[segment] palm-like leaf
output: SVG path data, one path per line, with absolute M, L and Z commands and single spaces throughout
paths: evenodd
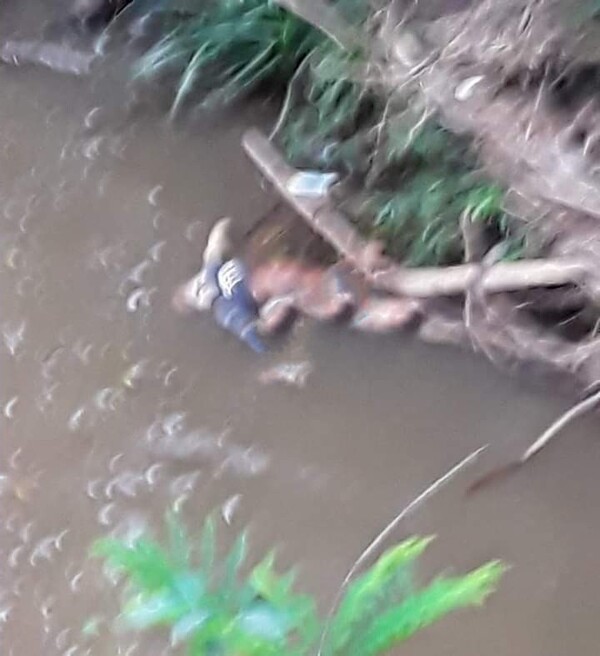
M 195 88 L 211 92 L 206 104 L 211 107 L 227 104 L 266 81 L 281 85 L 285 84 L 301 60 L 319 43 L 326 38 L 314 28 L 282 8 L 272 0 L 214 0 L 210 2 L 199 3 L 191 16 L 177 25 L 141 58 L 136 67 L 137 75 L 150 78 L 168 71 L 180 74 L 171 114 L 175 115 Z
M 406 640 L 416 633 L 457 609 L 482 604 L 495 588 L 505 569 L 503 565 L 497 562 L 492 562 L 464 576 L 456 577 L 440 577 L 423 589 L 411 595 L 400 603 L 388 609 L 374 619 L 365 631 L 350 647 L 345 656 L 373 656 L 386 652 L 394 645 Z
M 219 565 L 215 519 L 207 518 L 195 555 L 188 535 L 174 514 L 167 517 L 167 549 L 147 537 L 128 544 L 114 539 L 101 540 L 93 548 L 93 554 L 104 558 L 128 577 L 122 616 L 129 627 L 139 631 L 158 626 L 170 628 L 171 646 L 186 645 L 189 656 L 308 656 L 316 651 L 323 628 L 316 612 L 314 599 L 294 592 L 294 572 L 281 575 L 276 572 L 274 553 L 268 556 L 242 577 L 246 551 L 246 535 L 241 533 Z M 333 619 L 323 652 L 327 656 L 373 656 L 386 651 L 455 609 L 481 603 L 494 588 L 504 569 L 499 563 L 491 563 L 462 577 L 440 577 L 422 589 L 415 588 L 412 579 L 412 567 L 430 542 L 429 538 L 412 538 L 389 550 L 373 566 L 350 585 Z

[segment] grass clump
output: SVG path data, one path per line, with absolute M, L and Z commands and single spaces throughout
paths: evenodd
M 424 120 L 406 99 L 389 97 L 384 91 L 362 83 L 366 70 L 360 53 L 351 53 L 328 41 L 312 53 L 300 97 L 289 111 L 278 138 L 291 161 L 300 167 L 337 170 L 346 175 L 350 183 L 344 191 L 345 197 L 342 207 L 366 236 L 380 239 L 385 243 L 387 254 L 411 266 L 455 264 L 463 260 L 463 243 L 459 219 L 466 212 L 486 225 L 495 236 L 509 242 L 507 251 L 513 259 L 520 254 L 520 240 L 512 236 L 508 217 L 502 208 L 504 194 L 502 189 L 478 173 L 478 162 L 469 140 L 455 135 L 441 127 L 433 117 Z
M 416 131 L 403 126 L 391 131 L 386 142 L 381 147 L 384 151 L 383 172 L 367 194 L 354 218 L 368 235 L 383 240 L 387 246 L 387 253 L 410 266 L 445 265 L 461 262 L 463 258 L 463 239 L 460 227 L 461 216 L 465 213 L 489 227 L 501 238 L 510 240 L 508 220 L 502 208 L 503 190 L 476 173 L 477 164 L 468 144 L 430 120 L 426 122 Z
M 426 538 L 411 538 L 390 549 L 368 570 L 350 584 L 325 632 L 326 623 L 318 616 L 314 599 L 294 591 L 294 573 L 281 575 L 276 572 L 274 554 L 270 555 L 252 568 L 246 567 L 246 534 L 239 535 L 228 554 L 219 559 L 213 519 L 206 520 L 200 541 L 191 540 L 173 515 L 168 521 L 168 539 L 165 547 L 151 538 L 140 538 L 131 543 L 115 539 L 102 539 L 94 545 L 93 553 L 124 574 L 127 580 L 121 618 L 129 628 L 140 630 L 159 627 L 169 630 L 172 646 L 185 645 L 189 656 L 251 656 L 286 655 L 303 656 L 317 653 L 323 636 L 322 655 L 327 656 L 369 656 L 384 653 L 454 610 L 481 604 L 495 588 L 504 570 L 502 563 L 491 562 L 463 576 L 440 576 L 422 588 L 415 585 L 413 568 L 431 540 Z
M 171 115 L 176 113 L 193 90 L 197 88 L 205 92 L 202 105 L 209 108 L 226 105 L 264 84 L 283 89 L 300 63 L 325 37 L 315 28 L 279 6 L 272 0 L 194 0 L 186 17 L 177 19 L 173 25 L 166 27 L 166 34 L 138 61 L 137 74 L 148 79 L 166 72 L 174 73 L 179 76 Z M 357 0 L 343 0 L 348 4 Z
M 352 70 L 360 65 L 364 58 L 360 52 L 350 52 L 330 41 L 326 41 L 312 51 L 306 62 L 306 71 L 303 80 L 293 81 L 290 86 L 297 85 L 295 102 L 289 109 L 289 113 L 282 125 L 278 137 L 286 153 L 291 161 L 298 164 L 307 163 L 338 167 L 350 171 L 362 164 L 358 145 L 363 139 L 362 130 L 373 121 L 373 117 L 382 111 L 383 104 L 371 90 L 352 79 Z
M 416 127 L 416 123 L 398 122 L 381 116 L 384 110 L 378 99 L 338 76 L 331 84 L 340 99 L 333 103 L 317 94 L 315 103 L 308 104 L 286 130 L 283 140 L 288 156 L 300 166 L 309 165 L 324 169 L 333 168 L 349 174 L 351 183 L 346 190 L 342 208 L 366 236 L 379 239 L 385 243 L 387 254 L 410 266 L 445 265 L 461 262 L 463 258 L 463 242 L 459 220 L 465 212 L 485 224 L 496 237 L 510 242 L 507 251 L 513 259 L 519 256 L 520 240 L 512 235 L 509 219 L 502 208 L 504 193 L 501 188 L 477 172 L 477 163 L 469 143 L 445 130 L 431 118 Z

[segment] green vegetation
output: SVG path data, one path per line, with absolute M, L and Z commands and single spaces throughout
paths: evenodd
M 385 147 L 385 176 L 367 192 L 366 200 L 360 205 L 355 219 L 367 234 L 382 239 L 387 245 L 388 253 L 412 266 L 451 264 L 463 260 L 463 247 L 460 218 L 464 213 L 492 227 L 501 235 L 506 236 L 505 216 L 502 209 L 503 191 L 474 172 L 476 164 L 468 146 L 430 120 L 425 123 L 409 144 L 406 138 L 407 132 L 392 135 Z
M 159 626 L 169 630 L 173 647 L 185 645 L 189 656 L 262 656 L 286 654 L 300 656 L 317 653 L 321 640 L 325 636 L 321 651 L 324 656 L 369 656 L 384 653 L 454 610 L 481 604 L 494 589 L 505 569 L 500 562 L 491 562 L 463 576 L 440 576 L 420 589 L 414 581 L 414 565 L 431 540 L 413 537 L 390 549 L 369 570 L 351 582 L 325 632 L 326 623 L 318 617 L 314 600 L 293 590 L 295 574 L 278 575 L 274 569 L 275 557 L 271 554 L 252 568 L 245 567 L 246 534 L 240 535 L 223 559 L 219 559 L 215 525 L 212 519 L 206 521 L 200 540 L 191 540 L 176 518 L 168 518 L 168 540 L 166 548 L 151 538 L 140 538 L 131 543 L 113 539 L 103 539 L 94 546 L 93 553 L 124 574 L 126 578 L 122 617 L 126 625 L 137 631 Z
M 137 75 L 148 78 L 154 77 L 166 71 L 180 75 L 171 115 L 176 113 L 194 88 L 204 91 L 203 105 L 208 108 L 226 105 L 266 83 L 283 89 L 300 63 L 324 38 L 316 29 L 280 7 L 271 0 L 195 0 L 188 16 L 167 27 L 164 37 L 142 57 L 137 67 Z
M 372 125 L 374 118 L 383 111 L 383 104 L 371 90 L 352 79 L 352 71 L 360 68 L 364 58 L 360 52 L 348 52 L 333 42 L 325 41 L 312 51 L 306 62 L 307 66 L 303 78 L 292 82 L 292 89 L 299 98 L 291 98 L 292 102 L 282 127 L 280 138 L 290 160 L 300 163 L 320 159 L 323 166 L 333 165 L 350 170 L 360 165 L 358 144 L 364 138 L 362 134 L 364 127 Z
M 468 142 L 442 129 L 433 118 L 422 119 L 423 110 L 414 109 L 410 95 L 402 91 L 397 99 L 374 83 L 363 52 L 347 50 L 271 0 L 197 0 L 191 14 L 168 28 L 164 37 L 144 55 L 137 68 L 138 74 L 148 78 L 169 71 L 179 76 L 171 113 L 176 114 L 194 89 L 199 90 L 202 107 L 211 108 L 226 105 L 261 86 L 288 91 L 276 135 L 289 157 L 297 166 L 341 170 L 352 182 L 345 209 L 364 233 L 384 240 L 388 254 L 413 266 L 459 263 L 464 256 L 459 224 L 462 213 L 475 211 L 496 236 L 509 241 L 509 258 L 519 257 L 522 241 L 511 234 L 509 218 L 502 209 L 503 191 L 477 173 L 477 161 Z M 366 19 L 367 3 L 356 0 L 337 0 L 336 7 L 360 26 Z
M 326 43 L 313 52 L 301 98 L 289 112 L 281 133 L 281 140 L 289 158 L 299 166 L 315 166 L 323 169 L 334 168 L 350 175 L 353 180 L 343 208 L 366 235 L 384 240 L 388 254 L 413 266 L 452 264 L 462 261 L 463 251 L 460 217 L 466 212 L 487 225 L 499 236 L 509 241 L 508 256 L 515 259 L 519 254 L 520 241 L 511 235 L 508 218 L 502 208 L 503 190 L 478 173 L 477 159 L 468 140 L 457 136 L 444 129 L 432 117 L 424 121 L 410 106 L 410 100 L 388 98 L 356 81 L 360 74 L 361 53 L 347 53 L 334 44 Z

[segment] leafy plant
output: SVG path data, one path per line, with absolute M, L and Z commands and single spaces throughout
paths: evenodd
M 345 49 L 271 0 L 193 0 L 190 13 L 168 27 L 165 36 L 138 62 L 138 74 L 149 78 L 168 70 L 180 75 L 171 111 L 174 116 L 194 89 L 202 90 L 203 107 L 223 106 L 264 84 L 288 90 L 278 137 L 288 156 L 296 165 L 322 169 L 336 169 L 349 174 L 367 194 L 365 201 L 353 204 L 356 223 L 368 234 L 384 240 L 387 252 L 413 266 L 451 264 L 461 261 L 463 248 L 459 225 L 460 215 L 474 207 L 479 217 L 491 225 L 497 234 L 508 240 L 511 259 L 520 255 L 522 245 L 511 237 L 507 218 L 501 209 L 502 192 L 496 186 L 474 175 L 477 164 L 468 143 L 443 129 L 432 120 L 420 121 L 401 98 L 390 98 L 365 81 L 367 69 L 363 52 Z M 335 5 L 358 25 L 366 19 L 369 4 L 360 0 L 336 0 Z
M 344 164 L 349 168 L 356 167 L 360 153 L 351 147 L 361 129 L 361 114 L 368 118 L 373 112 L 372 105 L 379 103 L 376 96 L 352 78 L 352 70 L 362 62 L 361 52 L 351 52 L 330 41 L 325 41 L 313 50 L 309 58 L 302 91 L 302 102 L 294 104 L 281 133 L 281 141 L 291 161 L 299 162 L 318 153 L 319 163 L 327 167 L 333 163 Z
M 263 83 L 284 87 L 292 76 L 300 62 L 325 38 L 318 30 L 270 0 L 196 0 L 187 18 L 177 20 L 157 44 L 144 55 L 137 65 L 137 75 L 148 78 L 156 76 L 166 71 L 180 74 L 177 90 L 171 112 L 176 113 L 194 88 L 199 88 L 207 92 L 202 105 L 209 107 L 224 105 L 251 91 Z
M 491 562 L 465 575 L 456 577 L 440 576 L 421 589 L 415 586 L 412 568 L 430 542 L 429 538 L 411 538 L 385 552 L 376 564 L 349 585 L 332 619 L 327 625 L 318 618 L 313 599 L 293 591 L 294 574 L 278 575 L 275 570 L 273 553 L 243 574 L 246 552 L 246 535 L 242 534 L 222 561 L 218 559 L 214 520 L 207 520 L 197 549 L 175 517 L 168 518 L 168 540 L 166 548 L 150 538 L 141 538 L 130 543 L 115 539 L 102 539 L 94 545 L 93 554 L 124 573 L 127 579 L 122 617 L 128 627 L 138 630 L 159 627 L 169 628 L 172 646 L 185 644 L 189 655 L 255 656 L 316 654 L 322 638 L 321 653 L 325 656 L 367 656 L 384 653 L 455 609 L 481 604 L 494 589 L 504 570 L 502 563 Z
M 383 240 L 388 254 L 413 266 L 453 264 L 462 261 L 463 249 L 460 218 L 466 210 L 476 219 L 488 223 L 498 235 L 511 241 L 510 253 L 514 259 L 520 252 L 512 243 L 509 223 L 502 209 L 503 190 L 476 174 L 477 162 L 469 142 L 443 129 L 434 119 L 422 120 L 400 99 L 388 98 L 386 104 L 380 95 L 356 80 L 352 72 L 360 66 L 361 53 L 348 53 L 333 43 L 325 43 L 313 52 L 306 76 L 303 98 L 290 111 L 280 138 L 289 158 L 298 165 L 324 169 L 333 168 L 351 174 L 358 192 L 351 193 L 343 207 L 367 235 Z
M 384 240 L 389 254 L 413 266 L 453 264 L 462 260 L 463 250 L 460 218 L 466 211 L 474 219 L 492 226 L 503 239 L 509 236 L 509 225 L 502 208 L 503 190 L 474 173 L 476 164 L 467 144 L 429 120 L 417 128 L 403 122 L 391 125 L 380 147 L 383 151 L 383 170 L 362 201 L 349 210 L 357 223 L 368 235 Z

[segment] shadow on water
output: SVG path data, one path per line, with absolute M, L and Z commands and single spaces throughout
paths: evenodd
M 520 473 L 466 501 L 463 490 L 484 468 L 512 458 L 556 416 L 565 402 L 502 377 L 483 362 L 456 352 L 423 347 L 406 339 L 365 339 L 339 329 L 302 326 L 275 352 L 258 360 L 201 318 L 181 319 L 171 312 L 169 300 L 173 287 L 196 269 L 207 229 L 216 216 L 231 214 L 245 229 L 273 203 L 239 149 L 240 134 L 249 122 L 264 120 L 263 109 L 252 108 L 227 121 L 173 130 L 151 111 L 128 117 L 124 92 L 100 76 L 91 83 L 36 70 L 1 67 L 0 72 L 0 245 L 2 460 L 2 573 L 0 595 L 0 644 L 4 654 L 110 654 L 161 653 L 158 645 L 147 651 L 129 635 L 112 634 L 105 623 L 115 611 L 113 595 L 86 556 L 91 540 L 112 530 L 135 532 L 158 524 L 166 507 L 178 504 L 190 525 L 199 525 L 206 512 L 217 506 L 234 529 L 251 526 L 256 550 L 283 543 L 282 559 L 302 565 L 302 583 L 327 604 L 352 562 L 376 533 L 426 486 L 477 447 L 491 444 L 485 456 L 409 517 L 393 537 L 435 532 L 440 538 L 429 559 L 428 566 L 465 568 L 498 556 L 514 566 L 485 610 L 449 618 L 407 645 L 403 653 L 477 655 L 483 650 L 495 656 L 553 656 L 594 651 L 600 605 L 594 580 L 600 529 L 595 519 L 600 453 L 595 419 L 582 420 Z M 315 369 L 304 389 L 259 385 L 257 377 L 266 364 L 310 359 Z M 93 616 L 99 629 L 83 637 L 80 629 Z

